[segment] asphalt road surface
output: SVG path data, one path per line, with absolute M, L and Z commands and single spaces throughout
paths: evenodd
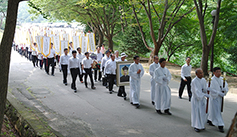
M 26 106 L 33 110 L 41 112 L 41 117 L 45 119 L 50 127 L 62 134 L 63 136 L 74 137 L 87 136 L 110 137 L 116 137 L 120 136 L 135 137 L 189 137 L 210 136 L 221 137 L 225 136 L 233 118 L 237 110 L 237 95 L 228 93 L 225 98 L 223 118 L 225 125 L 225 133 L 220 133 L 217 127 L 212 127 L 206 124 L 206 130 L 199 133 L 196 133 L 191 126 L 191 104 L 188 100 L 186 88 L 184 92 L 183 99 L 178 99 L 178 94 L 179 82 L 172 80 L 169 85 L 172 92 L 171 103 L 172 101 L 171 108 L 172 116 L 166 115 L 161 115 L 157 114 L 154 107 L 151 103 L 150 96 L 150 74 L 145 74 L 142 78 L 140 99 L 141 107 L 137 109 L 129 103 L 129 100 L 124 100 L 115 93 L 109 94 L 109 90 L 102 86 L 101 82 L 95 82 L 96 90 L 86 89 L 84 84 L 79 83 L 79 77 L 77 80 L 77 86 L 78 92 L 74 93 L 70 88 L 71 76 L 68 76 L 68 81 L 69 85 L 65 86 L 62 81 L 62 74 L 57 67 L 55 71 L 55 76 L 48 75 L 42 70 L 38 68 L 34 68 L 32 63 L 25 58 L 20 56 L 16 51 L 12 51 L 11 60 L 9 84 L 9 92 Z M 129 93 L 129 86 L 126 86 L 126 92 Z M 114 90 L 117 91 L 118 87 L 114 86 Z

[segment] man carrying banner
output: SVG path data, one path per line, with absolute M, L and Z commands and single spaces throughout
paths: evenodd
M 55 66 L 54 62 L 56 62 L 55 50 L 53 48 L 53 43 L 51 43 L 51 50 L 49 56 L 47 58 L 46 72 L 49 76 L 49 67 L 51 64 L 52 70 L 51 75 L 54 76 L 54 70 Z
M 218 126 L 219 130 L 219 131 L 223 133 L 224 131 L 223 126 L 224 128 L 224 123 L 221 112 L 222 102 L 223 97 L 225 96 L 228 91 L 228 86 L 227 82 L 223 80 L 223 77 L 221 77 L 221 68 L 217 67 L 216 66 L 213 70 L 214 76 L 212 77 L 212 81 L 210 85 L 210 93 L 209 104 L 208 117 L 208 121 L 209 125 L 214 126 Z
M 194 129 L 196 132 L 200 132 L 200 131 L 205 129 L 205 124 L 207 119 L 206 118 L 206 98 L 204 97 L 208 97 L 209 99 L 209 95 L 207 93 L 207 86 L 206 81 L 203 77 L 203 73 L 202 69 L 198 68 L 200 69 L 196 69 L 195 74 L 196 72 L 196 77 L 192 80 L 191 85 L 192 96 L 191 103 L 191 125 Z
M 99 46 L 95 49 L 97 50 L 95 54 L 97 55 L 97 64 L 100 64 L 103 57 L 103 55 L 100 51 L 100 47 Z M 100 70 L 94 70 L 94 79 L 96 83 L 97 79 L 97 72 L 99 72 L 98 82 L 99 80 L 101 83 L 102 74 Z

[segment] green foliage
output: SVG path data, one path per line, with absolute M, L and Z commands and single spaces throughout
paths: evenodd
M 141 38 L 141 35 L 139 29 L 138 31 L 138 27 L 134 26 L 135 27 L 130 26 L 129 27 L 128 26 L 123 34 L 122 33 L 121 40 L 121 45 L 119 47 L 120 52 L 125 52 L 128 56 L 132 57 L 130 56 L 136 55 L 143 56 L 148 52 L 150 51 L 145 47 L 145 46 Z

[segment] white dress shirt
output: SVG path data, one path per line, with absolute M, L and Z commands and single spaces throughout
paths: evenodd
M 82 63 L 84 67 L 84 68 L 88 69 L 91 68 L 91 64 L 93 64 L 93 60 L 91 58 L 87 59 L 86 56 L 82 61 Z
M 63 54 L 60 58 L 59 65 L 60 69 L 61 67 L 61 65 L 68 65 L 69 61 L 69 60 L 71 56 Z
M 117 58 L 115 55 L 115 61 L 120 61 L 121 59 L 122 58 L 118 56 Z
M 187 79 L 184 77 L 191 77 L 191 72 L 192 66 L 190 65 L 184 64 L 181 68 L 181 78 L 183 79 Z
M 109 59 L 105 64 L 104 74 L 111 74 L 116 75 L 116 61 L 114 60 L 113 62 L 112 59 Z
M 37 56 L 37 48 L 34 48 L 36 49 L 32 51 L 32 55 L 34 56 Z
M 78 52 L 77 56 L 79 59 L 81 64 L 82 61 L 85 57 L 86 56 L 81 53 L 79 54 Z
M 55 50 L 53 49 L 51 49 L 50 54 L 48 57 L 49 58 L 54 58 L 55 52 Z
M 97 61 L 100 62 L 101 62 L 101 61 L 103 57 L 103 55 L 100 51 L 99 54 L 96 50 L 95 54 L 97 55 Z
M 38 59 L 41 60 L 43 59 L 43 56 L 40 52 L 38 55 Z
M 71 57 L 70 57 L 68 61 L 68 67 L 69 69 L 74 68 L 80 68 L 80 66 L 81 66 L 78 58 L 76 57 L 77 58 Z
M 107 61 L 111 58 L 106 56 L 108 55 L 106 55 L 102 58 L 101 65 L 101 70 L 102 72 L 102 68 L 106 66 L 105 65 L 106 61 Z

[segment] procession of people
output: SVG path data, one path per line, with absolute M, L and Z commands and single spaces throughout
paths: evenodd
M 33 43 L 34 49 L 28 48 L 18 50 L 19 53 L 29 59 L 33 63 L 33 67 L 38 67 L 42 70 L 43 66 L 47 75 L 54 76 L 55 66 L 57 66 L 62 74 L 62 82 L 66 87 L 68 84 L 68 74 L 71 75 L 72 82 L 70 86 L 72 90 L 76 93 L 80 90 L 77 89 L 77 76 L 80 83 L 84 83 L 86 88 L 88 88 L 89 84 L 91 89 L 96 90 L 95 82 L 101 82 L 101 85 L 105 86 L 105 89 L 108 88 L 108 93 L 113 95 L 114 89 L 114 85 L 116 85 L 116 81 L 117 69 L 116 62 L 127 62 L 127 55 L 124 53 L 119 54 L 119 51 L 112 52 L 110 49 L 106 50 L 105 49 L 104 45 L 96 47 L 96 52 L 87 52 L 82 53 L 80 47 L 77 47 L 77 50 L 71 50 L 70 47 L 62 49 L 65 53 L 57 57 L 57 56 L 53 47 L 53 43 L 51 43 L 51 51 L 48 57 L 46 57 L 36 50 L 36 43 Z M 187 86 L 188 97 L 191 104 L 191 125 L 197 133 L 205 129 L 205 124 L 207 123 L 211 126 L 217 126 L 220 132 L 224 132 L 224 123 L 222 117 L 224 96 L 228 93 L 228 85 L 225 79 L 225 75 L 221 78 L 221 69 L 216 66 L 213 70 L 214 77 L 210 74 L 208 82 L 203 77 L 203 71 L 197 68 L 195 72 L 196 76 L 192 81 L 191 74 L 192 67 L 190 64 L 191 58 L 187 56 L 186 63 L 181 68 L 181 81 L 178 93 L 178 97 L 182 99 L 183 92 L 186 84 Z M 170 72 L 166 66 L 166 58 L 160 58 L 156 55 L 153 59 L 154 61 L 149 68 L 149 73 L 151 76 L 150 84 L 151 82 L 151 103 L 158 114 L 163 115 L 163 114 L 172 115 L 170 111 L 171 107 L 171 92 L 169 85 L 172 77 Z M 130 103 L 136 107 L 134 108 L 140 108 L 140 93 L 141 79 L 145 72 L 140 60 L 139 56 L 135 55 L 133 58 L 133 63 L 128 67 L 126 66 L 122 67 L 123 74 L 120 78 L 120 82 L 129 81 L 130 87 L 129 95 Z M 120 86 L 117 92 L 117 96 L 122 97 L 126 100 L 128 95 L 125 91 L 125 86 Z M 90 83 L 86 81 L 89 75 Z M 73 44 L 71 41 L 69 45 Z M 27 51 L 31 49 L 31 52 Z M 51 68 L 51 74 L 50 71 L 50 66 Z

